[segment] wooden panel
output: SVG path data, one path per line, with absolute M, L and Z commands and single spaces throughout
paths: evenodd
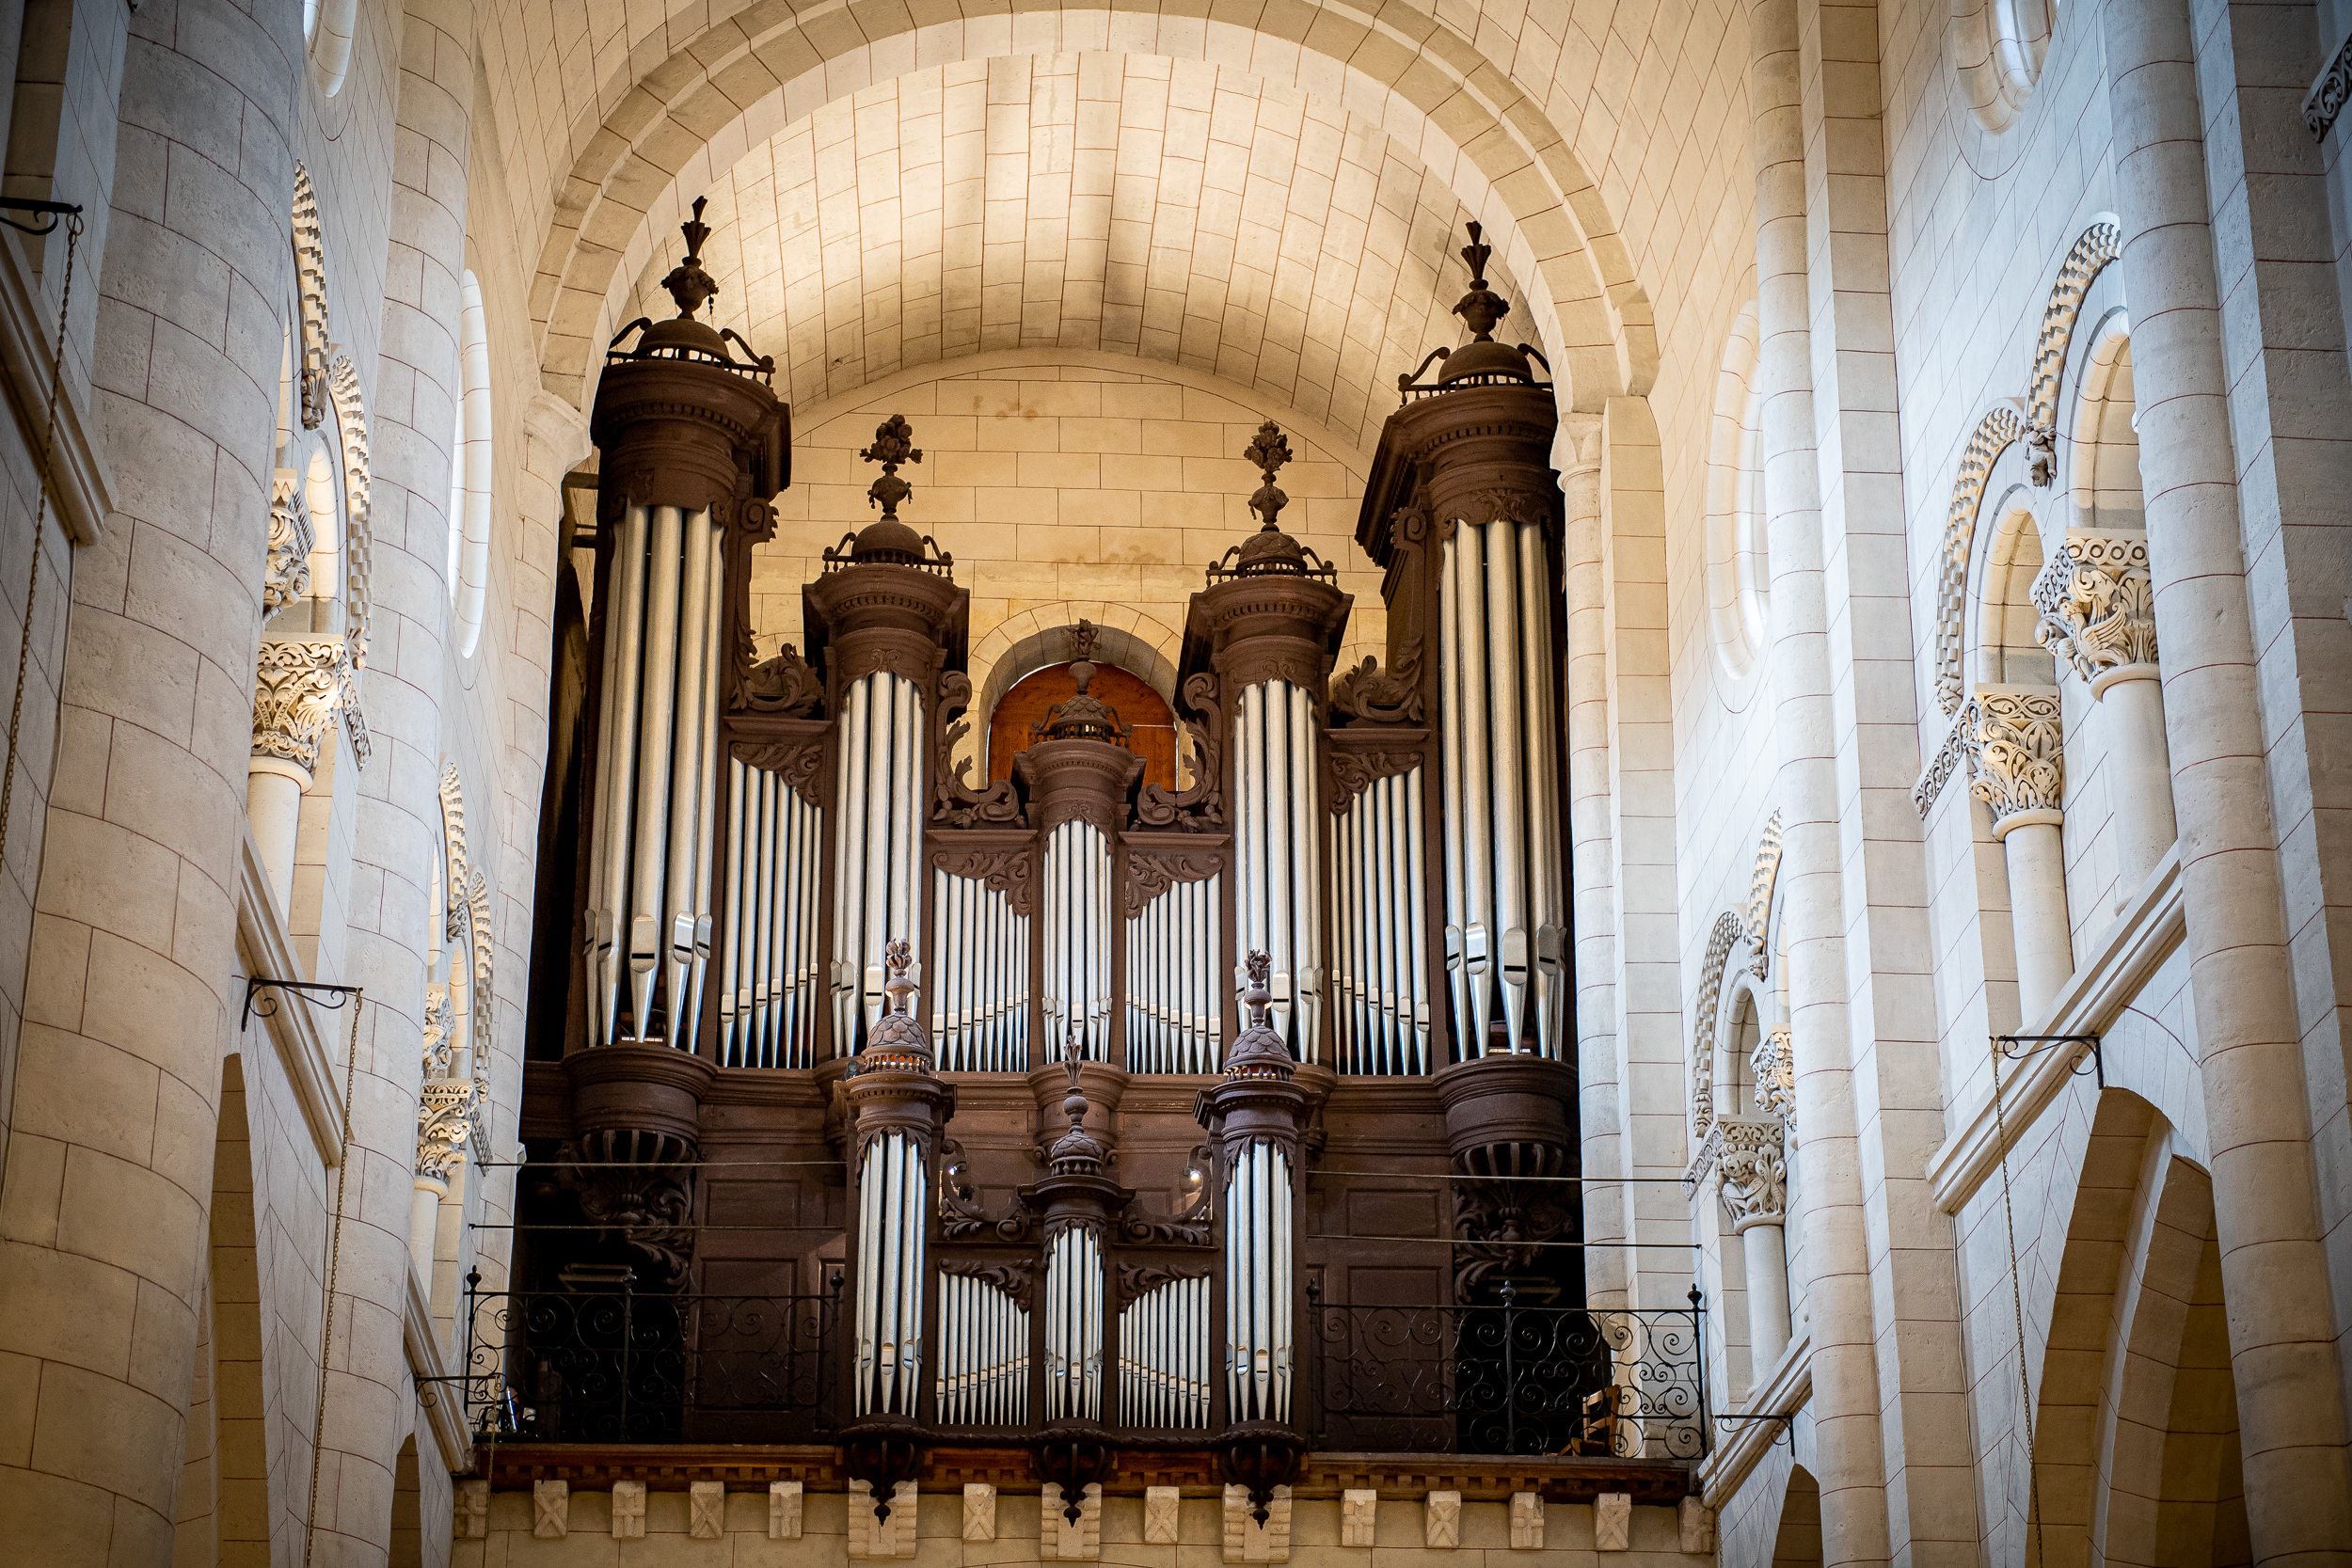
M 1129 747 L 1146 762 L 1142 784 L 1175 788 L 1176 735 L 1169 707 L 1145 681 L 1120 668 L 1101 663 L 1090 684 L 1090 694 L 1107 704 L 1133 732 Z M 991 784 L 1011 778 L 1014 756 L 1030 744 L 1030 728 L 1044 719 L 1051 708 L 1075 694 L 1075 682 L 1066 662 L 1032 673 L 1006 692 L 990 717 L 987 758 Z

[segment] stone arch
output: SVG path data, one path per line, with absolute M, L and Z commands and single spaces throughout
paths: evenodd
M 1803 1465 L 1792 1465 L 1782 1495 L 1772 1556 L 1772 1568 L 1820 1568 L 1823 1560 L 1820 1487 L 1814 1477 Z
M 315 192 L 305 165 L 295 161 L 291 226 L 300 331 L 299 381 L 302 426 L 315 429 L 325 419 L 328 399 L 327 377 L 331 347 L 322 220 Z
M 1983 510 L 1992 526 L 1980 529 L 1974 567 L 1966 668 L 1973 667 L 1974 684 L 2007 684 L 2056 689 L 2056 661 L 2035 634 L 2041 614 L 2033 599 L 2032 587 L 2052 550 L 2063 545 L 2063 523 L 2047 516 L 2047 497 L 2020 483 L 2005 487 Z M 2053 541 L 2047 534 L 2054 524 L 2058 537 Z
M 358 371 L 347 356 L 338 356 L 328 370 L 327 384 L 343 468 L 346 631 L 354 672 L 365 670 L 372 621 L 372 474 L 368 420 Z M 355 744 L 364 764 L 367 751 L 355 733 Z
M 1760 832 L 1747 898 L 1740 909 L 1724 911 L 1714 923 L 1701 968 L 1690 1064 L 1693 1149 L 1703 1145 L 1718 1116 L 1747 1116 L 1750 1108 L 1719 1100 L 1728 1042 L 1723 1032 L 1732 1021 L 1731 1005 L 1751 996 L 1756 1014 L 1759 1045 L 1787 1019 L 1782 998 L 1772 986 L 1773 917 L 1778 906 L 1778 873 L 1783 854 L 1782 816 L 1775 808 Z
M 1958 712 L 1965 694 L 1963 669 L 1965 605 L 1979 510 L 1996 462 L 2009 446 L 2026 437 L 2026 424 L 2014 401 L 2002 400 L 1981 416 L 1963 449 L 1939 552 L 1935 636 L 1935 691 L 1940 706 L 1947 715 Z
M 2099 531 L 2144 530 L 2144 501 L 2138 470 L 2130 319 L 2126 310 L 2118 307 L 2104 313 L 2092 326 L 2079 362 L 2075 394 L 2069 404 L 2070 461 L 2068 477 L 2072 513 L 2082 525 Z
M 1756 300 L 1751 298 L 1741 307 L 1726 335 L 1715 388 L 1707 456 L 1706 578 L 1708 609 L 1719 662 L 1735 686 L 1742 687 L 1758 667 L 1767 631 L 1770 575 L 1760 434 L 1762 385 L 1758 362 L 1759 334 Z
M 1484 65 L 1470 45 L 1436 24 L 1411 34 L 1313 0 L 1302 39 L 1282 39 L 1195 17 L 1162 16 L 1143 0 L 1120 0 L 1104 10 L 1074 7 L 1024 17 L 1020 46 L 1033 53 L 1092 50 L 1239 61 L 1255 75 L 1346 101 L 1394 104 L 1481 177 L 1492 200 L 1480 212 L 1505 260 L 1522 277 L 1544 277 L 1528 309 L 1581 408 L 1596 412 L 1608 395 L 1646 393 L 1658 364 L 1653 312 L 1599 189 L 1537 103 Z M 1012 18 L 980 18 L 916 27 L 908 15 L 857 14 L 836 2 L 813 7 L 757 35 L 734 19 L 719 22 L 604 102 L 614 105 L 571 166 L 537 272 L 560 280 L 541 320 L 543 380 L 562 395 L 582 394 L 593 378 L 597 325 L 685 206 L 689 189 L 713 170 L 712 148 L 738 151 L 818 105 L 921 59 L 973 58 L 1013 48 Z
M 393 1489 L 387 1531 L 388 1552 L 387 1568 L 424 1568 L 424 1522 L 421 1515 L 421 1494 L 416 1436 L 413 1432 L 403 1441 L 395 1459 Z
M 2026 420 L 2045 446 L 2055 426 L 2059 390 L 2074 327 L 2091 287 L 2104 269 L 2120 255 L 2122 234 L 2119 222 L 2109 214 L 2100 214 L 2079 235 L 2061 262 L 2040 324 L 2028 391 Z

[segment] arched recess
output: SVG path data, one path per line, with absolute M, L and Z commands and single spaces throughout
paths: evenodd
M 1597 413 L 1610 395 L 1645 395 L 1655 379 L 1658 359 L 1652 309 L 1598 187 L 1537 103 L 1483 63 L 1472 47 L 1430 18 L 1365 16 L 1332 0 L 1309 0 L 1303 36 L 1264 34 L 1191 16 L 1166 15 L 1145 0 L 1125 0 L 1108 8 L 1073 7 L 1023 15 L 1019 49 L 1038 53 L 1104 51 L 1234 62 L 1254 75 L 1352 104 L 1375 105 L 1383 122 L 1409 124 L 1406 139 L 1454 154 L 1486 189 L 1471 202 L 1504 261 L 1522 277 L 1543 279 L 1529 303 L 1531 322 L 1581 410 Z M 1012 19 L 998 15 L 915 27 L 907 12 L 848 14 L 846 4 L 819 4 L 754 36 L 737 20 L 719 21 L 605 103 L 614 105 L 558 185 L 571 198 L 555 213 L 537 273 L 561 280 L 540 324 L 543 382 L 557 394 L 583 400 L 599 356 L 598 325 L 717 166 L 820 104 L 922 61 L 970 59 L 1014 52 Z
M 1177 735 L 1170 707 L 1146 681 L 1104 658 L 1090 680 L 1089 693 L 1109 705 L 1129 732 L 1128 747 L 1145 761 L 1140 784 L 1177 788 Z M 1014 758 L 1030 744 L 1032 726 L 1043 721 L 1053 707 L 1070 699 L 1077 690 L 1070 663 L 1057 663 L 1034 671 L 1013 685 L 990 710 L 987 778 L 992 784 L 1012 777 Z
M 2145 529 L 2144 501 L 2139 470 L 2130 323 L 2127 313 L 2120 307 L 2105 314 L 2091 330 L 2080 365 L 2076 393 L 2071 404 L 2069 475 L 2073 514 L 2079 525 L 2099 532 L 2137 531 Z
M 2021 114 L 2034 90 L 2052 38 L 2058 0 L 1951 0 L 1949 26 L 1950 57 L 1969 107 L 1984 129 L 1995 133 L 2007 130 Z
M 478 645 L 485 612 L 490 539 L 493 518 L 494 435 L 486 322 L 482 292 L 475 275 L 468 268 L 461 277 L 459 339 L 460 395 L 455 405 L 448 527 L 447 583 L 454 614 L 457 650 L 461 657 L 470 657 Z
M 1707 467 L 1706 568 L 1708 609 L 1718 657 L 1736 688 L 1742 690 L 1757 668 L 1766 635 L 1770 577 L 1760 432 L 1763 384 L 1758 372 L 1759 331 L 1756 302 L 1750 298 L 1728 330 L 1717 376 Z
M 2040 617 L 2031 588 L 2047 557 L 2040 495 L 2024 485 L 2012 485 L 1985 508 L 1993 523 L 1985 529 L 1977 568 L 1970 660 L 1976 684 L 2022 685 L 2055 689 L 2058 684 L 2055 659 L 2035 634 Z
M 421 1499 L 416 1435 L 412 1433 L 404 1441 L 396 1456 L 393 1490 L 387 1530 L 388 1555 L 386 1568 L 424 1568 L 424 1523 L 421 1512 Z
M 1823 1560 L 1820 1489 L 1817 1481 L 1804 1467 L 1792 1465 L 1782 1500 L 1772 1550 L 1772 1568 L 1820 1568 Z

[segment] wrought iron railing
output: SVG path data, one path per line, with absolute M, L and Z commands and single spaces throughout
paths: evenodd
M 759 1296 L 633 1291 L 625 1285 L 611 1291 L 478 1293 L 469 1296 L 464 1382 L 469 1424 L 485 1438 L 561 1442 L 810 1442 L 834 1430 L 838 1295 Z
M 1311 1306 L 1309 1334 L 1321 1420 L 1314 1446 L 1327 1450 L 1701 1459 L 1708 1449 L 1708 1428 L 1700 1307 L 1676 1310 L 1596 1310 L 1520 1305 L 1507 1286 L 1495 1306 L 1397 1307 L 1320 1303 Z

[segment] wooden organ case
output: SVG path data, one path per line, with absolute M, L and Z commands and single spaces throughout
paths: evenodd
M 1608 1372 L 1605 1348 L 1557 1353 L 1545 1375 L 1565 1418 L 1471 1410 L 1463 1389 L 1495 1375 L 1477 1313 L 1582 1308 L 1565 810 L 1560 511 L 1551 388 L 1490 331 L 1502 314 L 1473 225 L 1468 343 L 1400 378 L 1356 537 L 1384 573 L 1388 657 L 1334 673 L 1350 604 L 1330 566 L 1279 528 L 1288 442 L 1270 420 L 1249 445 L 1261 526 L 1213 565 L 1191 605 L 1172 701 L 1187 765 L 1173 786 L 1147 784 L 1118 713 L 1088 690 L 1100 643 L 1083 621 L 1070 631 L 1077 692 L 1041 721 L 1007 780 L 984 785 L 958 752 L 977 721 L 955 562 L 907 522 L 920 434 L 894 415 L 866 450 L 878 518 L 827 551 L 804 593 L 804 649 L 755 654 L 748 577 L 787 474 L 787 416 L 743 341 L 706 324 L 699 215 L 670 287 L 681 314 L 616 339 L 593 417 L 601 467 L 575 907 L 572 971 L 561 1060 L 529 1064 L 514 1288 L 497 1313 L 509 1440 L 828 1445 L 885 1516 L 900 1482 L 984 1474 L 1059 1486 L 1073 1519 L 1089 1485 L 1241 1485 L 1258 1513 L 1322 1449 L 1554 1453 L 1578 1441 L 1574 1407 Z

